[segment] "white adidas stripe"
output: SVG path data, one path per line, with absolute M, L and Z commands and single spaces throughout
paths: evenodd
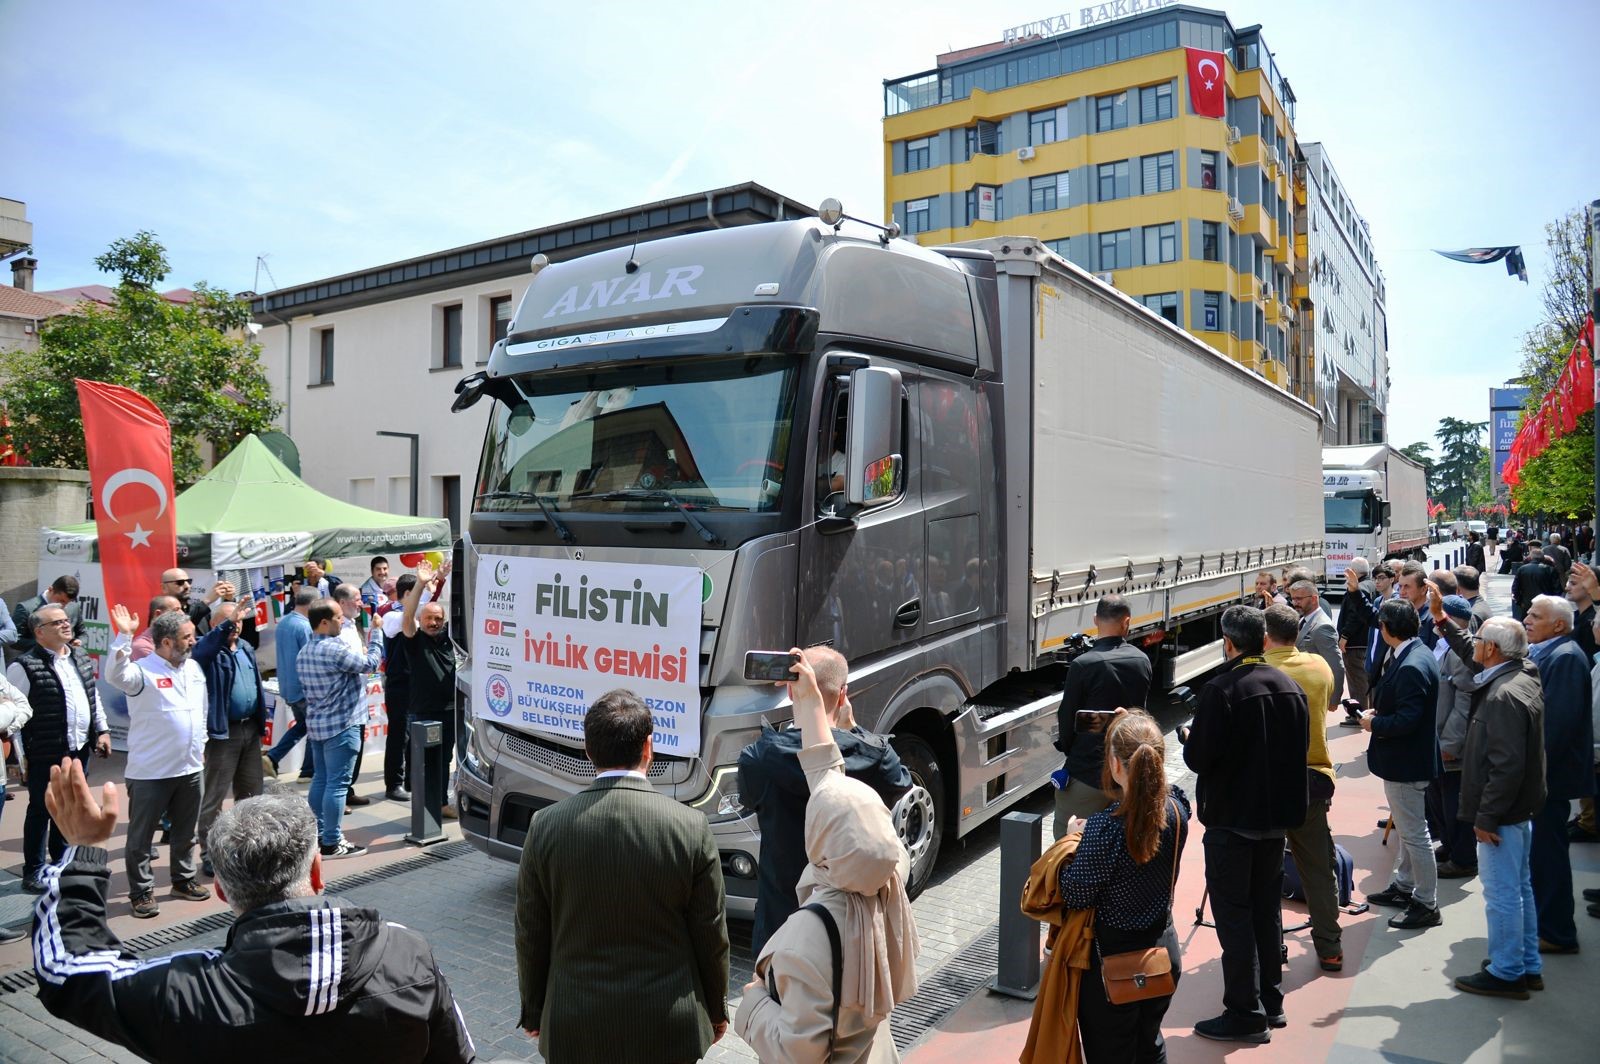
M 308 952 L 309 976 L 305 1016 L 314 1014 L 322 976 L 321 925 L 320 916 L 321 910 L 314 909 L 309 911 L 310 933 L 310 948 Z

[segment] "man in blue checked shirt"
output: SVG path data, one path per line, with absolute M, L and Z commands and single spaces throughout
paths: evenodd
M 384 657 L 384 639 L 380 625 L 371 626 L 364 656 L 339 637 L 344 613 L 333 599 L 323 598 L 311 606 L 307 614 L 314 638 L 297 655 L 296 664 L 302 693 L 306 701 L 306 728 L 314 767 L 308 800 L 317 817 L 321 855 L 326 859 L 360 855 L 366 851 L 342 836 L 342 816 L 366 718 L 365 676 L 377 670 Z

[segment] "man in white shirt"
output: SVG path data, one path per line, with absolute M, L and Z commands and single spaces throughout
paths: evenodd
M 94 664 L 85 651 L 73 644 L 73 624 L 64 607 L 51 601 L 26 616 L 33 642 L 29 650 L 18 656 L 8 669 L 7 678 L 28 700 L 34 715 L 14 738 L 20 740 L 18 753 L 27 775 L 29 801 L 24 820 L 23 890 L 37 894 L 45 890 L 38 878 L 46 862 L 60 861 L 67 844 L 46 811 L 44 797 L 51 767 L 67 756 L 84 762 L 91 750 L 101 758 L 109 757 L 111 746 L 105 715 L 96 694 Z
M 172 894 L 190 901 L 210 898 L 210 890 L 195 881 L 194 845 L 203 792 L 204 752 L 207 740 L 207 694 L 204 673 L 190 655 L 196 640 L 194 623 L 180 610 L 164 613 L 150 626 L 156 652 L 136 663 L 131 660 L 132 637 L 138 630 L 138 618 L 119 603 L 111 610 L 115 635 L 106 680 L 126 694 L 130 720 L 125 778 L 129 796 L 129 826 L 125 853 L 133 916 L 146 919 L 160 914 L 154 899 L 150 857 L 151 836 L 163 815 L 170 817 Z

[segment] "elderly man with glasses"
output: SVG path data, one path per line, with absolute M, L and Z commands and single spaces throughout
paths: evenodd
M 44 800 L 50 768 L 66 756 L 83 762 L 92 749 L 101 758 L 110 757 L 111 744 L 105 714 L 96 694 L 94 665 L 88 654 L 74 643 L 73 622 L 62 605 L 52 602 L 36 609 L 28 619 L 32 647 L 9 666 L 6 679 L 28 700 L 33 716 L 20 730 L 19 759 L 25 768 L 29 802 L 24 821 L 23 858 L 23 889 L 31 893 L 42 893 L 38 879 L 47 859 L 59 860 L 67 844 L 46 811 Z

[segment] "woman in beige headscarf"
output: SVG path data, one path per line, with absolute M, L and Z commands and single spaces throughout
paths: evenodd
M 797 888 L 802 909 L 791 915 L 766 944 L 756 962 L 754 981 L 747 985 L 734 1021 L 736 1030 L 766 1064 L 800 1064 L 829 1061 L 839 1064 L 887 1064 L 900 1060 L 886 1021 L 894 1006 L 916 992 L 915 958 L 918 948 L 914 918 L 904 886 L 909 870 L 909 859 L 878 793 L 843 774 L 843 761 L 829 729 L 812 668 L 796 649 L 795 679 L 788 687 L 804 745 L 799 755 L 811 792 L 804 825 L 808 863 Z M 803 906 L 823 905 L 838 929 L 842 952 L 836 1001 L 834 957 L 822 916 Z

